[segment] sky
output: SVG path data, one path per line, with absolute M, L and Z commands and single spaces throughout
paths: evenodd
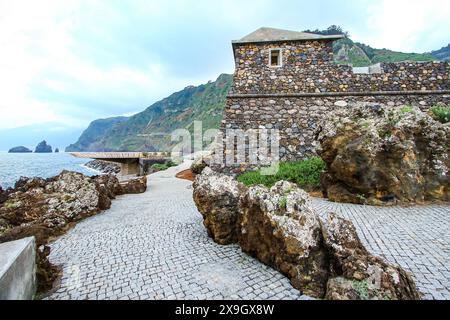
M 439 49 L 450 42 L 450 0 L 440 0 L 301 0 L 97 0 L 0 0 L 0 150 L 5 150 L 5 145 L 30 144 L 32 140 L 59 139 L 57 143 L 68 144 L 93 120 L 118 115 L 130 115 L 143 110 L 155 102 L 189 85 L 196 85 L 215 79 L 222 73 L 232 73 L 234 68 L 231 40 L 238 39 L 263 26 L 302 31 L 306 29 L 324 29 L 333 24 L 339 25 L 348 32 L 353 40 L 365 43 L 377 48 L 386 48 L 406 52 L 427 52 Z M 12 133 L 22 128 L 29 133 L 16 136 Z

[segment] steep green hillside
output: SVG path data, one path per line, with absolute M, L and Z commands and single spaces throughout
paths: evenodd
M 66 152 L 94 151 L 109 151 L 105 149 L 99 144 L 100 140 L 104 137 L 105 133 L 109 130 L 114 126 L 127 120 L 127 117 L 113 117 L 111 118 L 95 120 L 88 127 L 82 134 L 76 143 L 70 145 L 66 148 Z
M 447 46 L 440 49 L 441 50 L 432 51 L 431 53 L 435 59 L 442 60 L 450 60 L 450 44 L 447 45 Z
M 112 126 L 88 146 L 84 145 L 84 150 L 109 151 L 168 151 L 173 144 L 170 136 L 171 132 L 177 129 L 187 129 L 193 131 L 193 121 L 202 121 L 204 130 L 211 128 L 218 128 L 221 120 L 227 94 L 232 84 L 232 75 L 222 74 L 217 80 L 197 87 L 190 86 L 152 105 L 142 112 L 135 115 L 126 120 Z
M 306 30 L 309 32 L 325 35 L 344 34 L 348 37 L 335 42 L 333 49 L 335 55 L 335 59 L 338 64 L 351 64 L 355 67 L 369 66 L 380 62 L 387 63 L 405 61 L 423 61 L 444 60 L 441 56 L 445 56 L 445 48 L 441 49 L 443 52 L 437 52 L 436 54 L 428 53 L 418 54 L 420 53 L 406 53 L 398 52 L 386 49 L 375 49 L 365 44 L 352 41 L 347 33 L 343 31 L 341 27 L 337 26 L 331 26 L 325 30 Z

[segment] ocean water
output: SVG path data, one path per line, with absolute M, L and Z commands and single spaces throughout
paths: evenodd
M 67 170 L 79 172 L 89 176 L 100 174 L 96 171 L 82 166 L 90 160 L 88 159 L 84 159 L 76 158 L 66 153 L 37 154 L 33 153 L 18 153 L 16 154 L 4 152 L 0 152 L 0 184 L 4 189 L 10 187 L 14 186 L 14 184 L 21 176 L 32 177 L 37 177 L 48 178 L 57 175 L 63 170 Z

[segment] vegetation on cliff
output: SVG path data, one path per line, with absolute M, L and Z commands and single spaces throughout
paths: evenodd
M 435 51 L 432 51 L 432 54 L 435 59 L 442 60 L 442 61 L 446 60 L 450 60 L 450 44 L 447 45 L 447 46 Z
M 66 152 L 97 151 L 107 151 L 103 146 L 102 140 L 105 136 L 106 132 L 114 126 L 120 123 L 124 122 L 129 119 L 126 117 L 113 117 L 111 118 L 95 120 L 88 127 L 82 134 L 76 143 L 72 144 L 66 148 Z
M 324 30 L 305 30 L 308 32 L 324 35 L 346 34 L 346 38 L 336 41 L 333 48 L 336 62 L 340 64 L 351 64 L 355 67 L 369 66 L 378 63 L 388 63 L 404 61 L 424 61 L 443 60 L 446 56 L 448 59 L 448 53 L 444 47 L 441 51 L 437 51 L 430 53 L 425 53 L 421 54 L 417 53 L 408 53 L 398 52 L 387 49 L 377 49 L 362 43 L 352 41 L 348 32 L 343 31 L 342 27 L 333 25 Z
M 232 75 L 222 74 L 216 81 L 198 86 L 190 86 L 152 105 L 142 112 L 126 119 L 122 119 L 116 123 L 105 123 L 101 130 L 93 130 L 98 124 L 93 122 L 83 134 L 79 141 L 66 149 L 66 151 L 155 151 L 167 151 L 173 144 L 170 135 L 172 131 L 183 128 L 193 132 L 193 121 L 203 121 L 203 131 L 212 128 L 218 128 L 221 120 L 227 94 L 232 84 Z

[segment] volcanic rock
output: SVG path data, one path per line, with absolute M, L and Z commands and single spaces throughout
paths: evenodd
M 194 190 L 193 197 L 199 211 L 203 216 L 204 220 L 204 224 L 210 236 L 218 243 L 224 245 L 237 242 L 237 227 L 239 196 L 246 190 L 245 186 L 229 176 L 219 174 L 206 167 L 201 174 L 197 176 L 194 185 Z
M 122 189 L 124 194 L 135 194 L 144 193 L 147 189 L 147 177 L 145 176 L 141 176 L 143 177 L 138 177 L 128 178 L 125 180 L 121 180 L 120 182 L 120 186 Z
M 255 257 L 262 262 L 279 270 L 290 278 L 293 286 L 305 294 L 320 298 L 325 295 L 328 273 L 328 261 L 327 252 L 323 246 L 320 220 L 312 208 L 309 195 L 294 184 L 282 181 L 270 189 L 260 186 L 249 188 L 248 192 L 242 198 L 240 203 L 239 230 L 239 243 L 243 251 Z
M 411 276 L 401 268 L 397 266 L 390 265 L 380 258 L 372 255 L 368 252 L 361 242 L 354 226 L 350 221 L 341 218 L 334 214 L 329 214 L 327 221 L 322 229 L 324 238 L 325 247 L 329 250 L 330 262 L 330 278 L 328 282 L 326 298 L 334 300 L 419 300 L 420 296 L 417 290 L 414 282 Z
M 343 109 L 338 109 L 319 124 L 317 135 L 320 146 L 317 151 L 327 165 L 327 176 L 322 178 L 322 186 L 329 199 L 333 201 L 377 205 L 384 205 L 400 203 L 421 203 L 431 201 L 450 201 L 450 156 L 450 126 L 440 123 L 427 114 L 414 107 L 393 107 L 366 103 L 356 105 Z
M 219 244 L 229 244 L 238 242 L 243 251 L 285 274 L 291 281 L 292 285 L 303 293 L 316 298 L 339 299 L 391 299 L 412 300 L 421 298 L 410 275 L 401 268 L 387 263 L 383 260 L 370 254 L 362 244 L 352 223 L 331 213 L 326 222 L 313 208 L 309 195 L 294 184 L 283 181 L 279 182 L 271 189 L 261 186 L 247 188 L 232 177 L 217 173 L 206 167 L 201 174 L 197 176 L 194 185 L 194 200 L 204 219 L 204 224 L 210 236 Z

